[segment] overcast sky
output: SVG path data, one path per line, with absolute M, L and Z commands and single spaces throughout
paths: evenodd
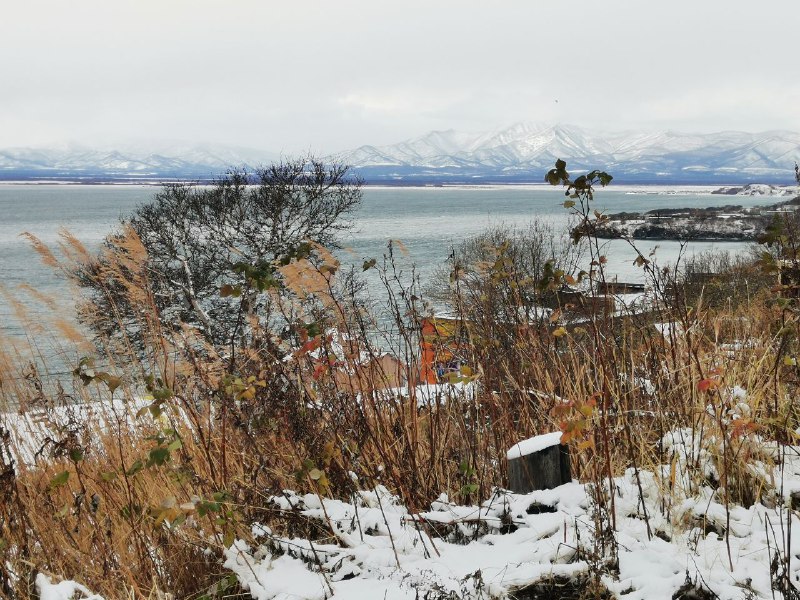
M 574 124 L 602 130 L 638 129 L 690 131 L 800 129 L 800 51 L 797 47 L 799 0 L 658 0 L 565 0 L 425 1 L 339 0 L 333 1 L 209 0 L 4 0 L 0 25 L 0 147 L 40 145 L 69 141 L 92 145 L 124 141 L 173 140 L 246 146 L 278 152 L 330 152 L 370 144 L 394 143 L 436 129 L 489 130 L 523 120 Z

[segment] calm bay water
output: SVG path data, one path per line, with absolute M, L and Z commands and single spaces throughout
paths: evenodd
M 410 254 L 401 260 L 406 270 L 414 263 L 423 281 L 447 258 L 451 245 L 495 225 L 503 224 L 523 227 L 534 219 L 540 219 L 566 231 L 568 213 L 562 206 L 564 192 L 547 186 L 505 187 L 365 188 L 363 203 L 355 217 L 355 229 L 342 242 L 349 249 L 341 254 L 341 259 L 360 266 L 364 259 L 382 257 L 389 239 L 401 240 Z M 62 280 L 42 263 L 19 233 L 28 231 L 52 246 L 58 242 L 58 229 L 65 227 L 90 248 L 96 248 L 124 214 L 152 198 L 157 188 L 143 186 L 0 185 L 0 284 L 12 293 L 24 282 L 55 298 L 68 309 L 72 302 L 71 292 Z M 702 207 L 734 203 L 750 205 L 775 203 L 776 198 L 711 196 L 708 189 L 692 189 L 647 188 L 625 189 L 612 187 L 598 191 L 595 202 L 598 209 L 609 212 L 646 210 L 667 207 Z M 609 272 L 626 281 L 640 278 L 640 270 L 632 265 L 634 255 L 625 242 L 613 241 L 606 244 Z M 675 242 L 641 243 L 644 253 L 658 245 L 657 257 L 661 265 L 676 260 L 679 244 Z M 0 334 L 16 336 L 21 334 L 6 300 L 0 297 Z M 715 247 L 739 251 L 747 245 L 733 242 L 716 244 L 696 242 L 690 245 L 690 251 L 696 252 Z M 32 304 L 32 312 L 49 310 Z

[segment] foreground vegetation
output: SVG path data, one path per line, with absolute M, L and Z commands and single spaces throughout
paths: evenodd
M 776 224 L 755 260 L 709 256 L 666 269 L 631 247 L 651 291 L 647 304 L 611 309 L 601 294 L 605 260 L 593 230 L 604 217 L 592 211 L 593 186 L 611 179 L 599 172 L 572 181 L 560 161 L 547 178 L 567 188 L 566 209 L 577 212 L 571 241 L 544 229 L 492 232 L 453 250 L 446 286 L 438 286 L 430 303 L 417 281 L 404 279 L 394 266 L 395 243 L 381 260 L 363 263 L 385 283 L 385 307 L 370 307 L 358 292 L 357 273 L 345 271 L 327 247 L 313 239 L 295 240 L 243 262 L 234 260 L 206 281 L 224 328 L 202 323 L 213 313 L 188 300 L 184 320 L 173 295 L 164 303 L 167 268 L 182 267 L 179 253 L 156 272 L 143 233 L 129 226 L 113 236 L 99 258 L 65 235 L 60 253 L 36 246 L 50 264 L 96 295 L 82 308 L 97 337 L 89 341 L 60 322 L 63 358 L 75 368 L 73 386 L 48 381 L 26 356 L 6 344 L 0 350 L 0 395 L 8 410 L 0 426 L 0 597 L 35 598 L 37 575 L 76 580 L 103 597 L 248 598 L 242 573 L 224 564 L 232 545 L 245 541 L 257 547 L 256 536 L 309 541 L 308 569 L 327 569 L 312 550 L 341 539 L 330 518 L 313 518 L 291 507 L 295 492 L 352 504 L 366 493 L 377 502 L 392 495 L 411 513 L 427 510 L 443 493 L 460 506 L 481 503 L 506 485 L 506 450 L 523 438 L 560 429 L 573 455 L 573 476 L 587 486 L 589 527 L 576 556 L 589 567 L 573 597 L 603 597 L 619 571 L 619 527 L 622 498 L 646 527 L 647 536 L 666 535 L 657 522 L 679 531 L 701 527 L 675 508 L 683 498 L 704 494 L 724 508 L 728 526 L 718 531 L 730 550 L 731 512 L 735 506 L 781 507 L 782 522 L 773 524 L 769 569 L 774 593 L 797 598 L 792 539 L 792 491 L 780 469 L 796 449 L 799 422 L 797 281 L 777 276 L 798 266 L 792 222 Z M 441 386 L 422 386 L 421 325 L 436 301 L 460 324 L 444 345 L 463 365 L 447 374 Z M 692 432 L 691 453 L 679 455 L 664 440 L 675 432 Z M 400 378 L 376 361 L 389 348 L 403 366 Z M 591 301 L 577 304 L 560 295 L 565 286 L 580 288 Z M 452 539 L 452 532 L 433 529 L 424 535 Z M 657 515 L 643 497 L 658 493 Z M 617 489 L 626 473 L 634 491 Z M 45 341 L 31 337 L 36 353 Z

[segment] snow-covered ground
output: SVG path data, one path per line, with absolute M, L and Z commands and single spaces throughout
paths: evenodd
M 693 488 L 674 471 L 674 465 L 693 459 L 713 471 L 714 467 L 689 429 L 669 433 L 662 442 L 669 461 L 660 474 L 630 469 L 612 482 L 615 504 L 617 569 L 612 562 L 613 547 L 599 538 L 591 487 L 577 482 L 521 495 L 498 489 L 481 506 L 463 506 L 442 495 L 424 512 L 412 513 L 383 486 L 359 492 L 346 501 L 287 491 L 269 500 L 278 513 L 320 522 L 331 534 L 324 541 L 278 534 L 264 524 L 252 524 L 253 541 L 237 540 L 224 550 L 223 565 L 256 600 L 373 600 L 505 598 L 538 582 L 570 579 L 584 582 L 590 571 L 607 560 L 601 584 L 618 599 L 669 600 L 688 583 L 723 599 L 774 599 L 782 596 L 773 589 L 773 574 L 784 566 L 784 553 L 788 546 L 791 583 L 798 587 L 800 536 L 794 535 L 787 543 L 787 533 L 800 523 L 790 507 L 791 493 L 800 489 L 800 453 L 796 447 L 783 448 L 782 469 L 756 465 L 777 484 L 777 493 L 750 507 L 730 506 L 729 512 L 711 487 Z M 75 593 L 98 600 L 90 591 L 70 581 L 53 584 L 43 576 L 37 582 L 44 599 L 67 600 Z M 779 452 L 778 446 L 765 445 L 769 452 Z
M 225 551 L 224 566 L 236 574 L 241 584 L 257 599 L 325 599 L 504 598 L 542 580 L 586 578 L 599 550 L 592 498 L 586 485 L 574 482 L 555 489 L 520 495 L 498 490 L 480 506 L 461 506 L 442 495 L 426 512 L 412 514 L 383 487 L 361 492 L 348 502 L 288 491 L 272 500 L 278 508 L 324 523 L 331 531 L 331 540 L 318 544 L 307 539 L 276 535 L 262 525 L 253 526 L 260 543 L 253 545 L 239 539 Z M 663 493 L 664 481 L 647 471 L 639 471 L 642 499 L 633 469 L 614 481 L 618 567 L 602 575 L 602 583 L 615 597 L 646 600 L 670 599 L 687 581 L 722 598 L 773 598 L 771 567 L 784 546 L 787 524 L 798 525 L 798 517 L 787 508 L 789 489 L 800 485 L 800 461 L 794 448 L 785 460 L 785 476 L 794 482 L 773 506 L 731 507 L 729 526 L 725 507 L 711 489 L 705 486 L 688 495 L 679 490 L 671 499 Z M 674 432 L 666 444 L 677 457 L 686 455 L 689 431 Z M 791 542 L 791 581 L 797 582 L 800 542 L 795 535 Z
M 238 539 L 224 549 L 220 562 L 256 600 L 414 600 L 421 598 L 436 600 L 509 598 L 540 582 L 573 580 L 581 586 L 596 573 L 603 587 L 615 597 L 633 600 L 669 600 L 688 585 L 722 599 L 767 600 L 783 597 L 774 587 L 774 578 L 788 567 L 790 584 L 800 591 L 800 536 L 795 528 L 800 522 L 791 502 L 800 491 L 800 447 L 780 445 L 751 436 L 747 441 L 753 453 L 746 467 L 755 484 L 763 482 L 762 500 L 749 507 L 725 503 L 724 494 L 710 483 L 720 480 L 720 467 L 714 456 L 714 441 L 706 431 L 704 439 L 690 428 L 668 432 L 660 442 L 665 464 L 655 472 L 630 469 L 622 476 L 604 484 L 607 496 L 615 501 L 613 517 L 597 507 L 592 485 L 574 481 L 554 489 L 515 494 L 498 488 L 481 505 L 462 505 L 442 494 L 425 511 L 413 512 L 381 484 L 341 500 L 287 490 L 267 501 L 277 516 L 273 523 L 252 523 L 252 539 Z M 41 598 L 49 600 L 102 599 L 74 580 L 56 582 L 43 573 L 35 580 Z M 306 518 L 330 532 L 327 537 L 310 539 L 293 533 L 289 524 Z M 532 452 L 559 441 L 560 433 L 530 439 L 510 449 L 509 453 Z M 18 437 L 47 430 L 33 418 L 18 417 Z M 91 406 L 61 412 L 64 418 L 88 418 Z M 746 391 L 737 387 L 729 391 L 746 412 Z M 126 406 L 120 421 L 128 420 L 135 406 Z M 319 527 L 301 527 L 298 531 L 319 531 Z M 209 552 L 221 541 L 209 540 Z

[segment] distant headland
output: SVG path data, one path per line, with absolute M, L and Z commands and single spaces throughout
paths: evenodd
M 703 208 L 658 208 L 643 212 L 624 212 L 608 215 L 606 220 L 596 226 L 595 231 L 597 237 L 606 239 L 623 238 L 642 240 L 746 241 L 755 241 L 764 234 L 769 224 L 780 214 L 790 214 L 800 209 L 800 197 L 794 188 L 781 187 L 764 184 L 750 184 L 738 187 L 732 186 L 720 188 L 711 193 L 735 196 L 771 195 L 778 196 L 792 195 L 790 199 L 766 206 L 744 208 L 740 205 L 731 205 Z

